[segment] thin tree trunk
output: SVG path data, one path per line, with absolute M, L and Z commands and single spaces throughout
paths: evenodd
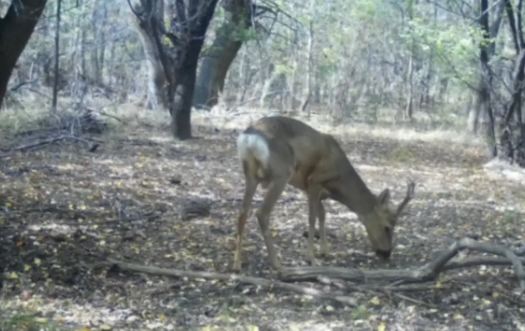
M 55 39 L 55 55 L 54 76 L 53 93 L 52 102 L 52 106 L 51 108 L 52 112 L 56 112 L 57 108 L 58 97 L 59 79 L 59 61 L 60 53 L 59 55 L 60 47 L 60 28 L 61 10 L 61 6 L 62 0 L 57 0 L 56 9 L 56 16 Z
M 44 8 L 47 0 L 21 0 L 19 1 L 13 1 L 9 7 L 4 17 L 0 19 L 0 107 L 7 91 L 7 85 L 12 72 L 19 57 L 25 47 Z
M 477 96 L 476 106 L 481 114 L 486 114 L 488 121 L 484 129 L 489 149 L 489 154 L 494 158 L 497 154 L 495 134 L 495 122 L 491 102 L 491 91 L 492 73 L 489 66 L 490 54 L 490 40 L 489 21 L 488 0 L 481 0 L 480 10 L 481 14 L 479 23 L 483 33 L 483 39 L 480 45 L 480 75 Z
M 414 84 L 413 80 L 414 72 L 414 62 L 415 44 L 415 40 L 412 38 L 410 42 L 410 50 L 408 66 L 407 75 L 407 80 L 408 88 L 406 97 L 405 118 L 411 121 L 413 118 L 413 114 Z M 407 0 L 407 7 L 409 23 L 413 20 L 414 16 L 414 0 Z
M 169 84 L 164 63 L 169 60 L 163 59 L 164 55 L 163 45 L 160 42 L 159 37 L 163 34 L 158 25 L 164 22 L 164 5 L 162 1 L 155 1 L 150 4 L 152 13 L 143 17 L 138 17 L 135 13 L 133 16 L 143 46 L 149 73 L 147 99 L 147 108 L 158 110 L 170 110 L 169 99 L 169 93 L 168 88 Z
M 302 112 L 305 112 L 311 98 L 312 88 L 312 80 L 313 72 L 312 74 L 313 66 L 313 46 L 314 30 L 313 26 L 314 16 L 314 0 L 310 0 L 309 9 L 310 12 L 309 29 L 307 44 L 307 57 L 306 84 L 306 88 L 300 108 Z M 311 108 L 308 108 L 308 114 L 307 112 L 308 119 L 311 115 Z

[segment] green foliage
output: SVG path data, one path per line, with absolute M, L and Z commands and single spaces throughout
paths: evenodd
M 248 29 L 240 27 L 236 27 L 235 31 L 234 32 L 234 38 L 239 41 L 246 42 L 253 40 L 256 40 L 257 36 L 257 31 L 253 28 L 248 28 Z
M 65 329 L 59 327 L 48 320 L 48 319 L 36 316 L 33 314 L 22 313 L 18 313 L 10 316 L 1 316 L 4 314 L 0 314 L 0 330 L 5 331 L 64 331 Z
M 0 112 L 0 140 L 4 141 L 8 138 L 18 133 L 35 129 L 39 127 L 42 122 L 49 118 L 49 112 L 40 107 L 36 107 L 33 109 L 7 109 Z
M 461 77 L 461 79 L 468 81 L 473 81 L 477 73 L 476 66 L 471 65 L 477 60 L 478 44 L 480 37 L 479 30 L 474 27 L 460 24 L 454 25 L 447 22 L 437 23 L 433 23 L 421 18 L 414 18 L 409 25 L 409 29 L 405 30 L 401 37 L 404 43 L 407 44 L 413 40 L 418 52 L 421 57 L 428 57 L 434 55 L 440 70 L 445 77 L 454 78 Z
M 369 316 L 370 315 L 369 310 L 365 305 L 360 305 L 353 309 L 351 314 L 351 318 L 355 320 L 366 320 Z

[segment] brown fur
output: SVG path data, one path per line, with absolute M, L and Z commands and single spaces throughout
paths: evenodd
M 392 249 L 392 235 L 396 221 L 402 210 L 413 196 L 414 184 L 410 184 L 405 199 L 397 210 L 391 209 L 389 189 L 384 190 L 378 197 L 372 193 L 352 166 L 339 144 L 332 136 L 324 134 L 297 120 L 285 117 L 276 116 L 262 118 L 242 133 L 239 139 L 238 146 L 242 160 L 246 184 L 242 207 L 239 215 L 234 262 L 234 270 L 240 270 L 243 232 L 246 220 L 249 215 L 251 202 L 259 183 L 268 188 L 262 204 L 256 214 L 268 251 L 270 262 L 275 269 L 280 270 L 280 264 L 276 256 L 270 231 L 269 214 L 287 184 L 291 184 L 307 193 L 309 213 L 308 259 L 314 264 L 314 253 L 313 240 L 316 220 L 318 220 L 321 240 L 321 251 L 323 255 L 328 253 L 325 229 L 325 214 L 322 199 L 330 198 L 340 202 L 356 213 L 366 229 L 373 249 L 381 255 L 388 257 Z M 268 159 L 262 160 L 260 155 L 268 155 Z M 262 153 L 269 150 L 269 154 Z

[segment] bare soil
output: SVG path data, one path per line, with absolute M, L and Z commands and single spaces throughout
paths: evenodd
M 243 190 L 243 180 L 235 149 L 236 131 L 209 123 L 196 128 L 196 139 L 180 142 L 171 139 L 166 129 L 151 128 L 92 136 L 102 142 L 94 152 L 80 142 L 65 140 L 33 150 L 14 153 L 0 160 L 0 267 L 4 277 L 0 303 L 0 319 L 22 311 L 53 322 L 59 329 L 112 330 L 371 330 L 525 330 L 525 298 L 514 293 L 518 283 L 509 267 L 483 267 L 446 273 L 436 282 L 408 291 L 360 290 L 358 284 L 348 288 L 349 294 L 357 299 L 357 308 L 287 292 L 228 282 L 181 279 L 126 273 L 103 265 L 107 257 L 167 268 L 229 272 L 232 260 L 236 216 Z M 328 265 L 367 268 L 404 268 L 422 264 L 455 240 L 466 236 L 511 247 L 524 245 L 525 191 L 522 182 L 488 174 L 483 166 L 487 161 L 483 146 L 446 141 L 400 140 L 374 137 L 363 132 L 338 136 L 354 165 L 375 193 L 390 186 L 395 201 L 402 200 L 408 178 L 417 182 L 416 196 L 396 229 L 396 250 L 388 262 L 377 259 L 370 249 L 364 229 L 353 214 L 337 203 L 327 203 L 327 224 L 331 255 L 319 262 Z M 289 187 L 272 213 L 272 226 L 284 265 L 306 265 L 306 202 L 301 192 Z M 255 220 L 248 222 L 243 274 L 261 277 L 274 277 L 267 263 L 265 247 Z M 189 215 L 183 210 L 194 201 L 210 206 L 209 213 Z M 1 144 L 4 149 L 22 144 L 25 136 Z M 261 204 L 259 192 L 254 204 Z

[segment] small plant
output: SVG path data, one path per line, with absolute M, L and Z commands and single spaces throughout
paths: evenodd
M 6 317 L 0 315 L 0 330 L 5 331 L 60 331 L 65 330 L 55 325 L 45 318 L 39 317 L 33 314 L 25 313 L 18 313 L 11 316 Z

